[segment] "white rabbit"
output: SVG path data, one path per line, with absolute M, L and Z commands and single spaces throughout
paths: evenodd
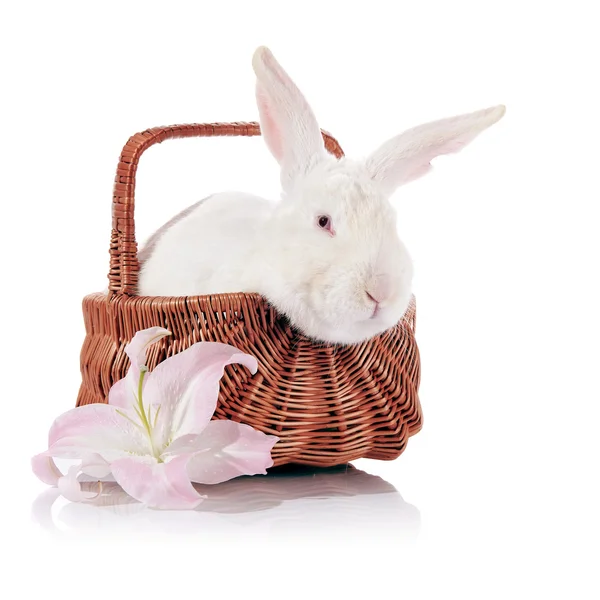
M 253 56 L 253 67 L 257 77 L 257 100 L 263 139 L 281 167 L 282 198 L 277 202 L 237 192 L 216 194 L 187 209 L 156 233 L 139 255 L 142 264 L 138 290 L 141 295 L 180 296 L 240 292 L 258 292 L 289 318 L 291 323 L 312 339 L 333 343 L 358 343 L 394 326 L 402 318 L 411 298 L 412 260 L 397 234 L 395 211 L 387 200 L 397 187 L 428 172 L 431 160 L 438 155 L 456 152 L 504 115 L 505 107 L 499 106 L 418 126 L 387 141 L 365 160 L 337 159 L 325 150 L 320 128 L 307 101 L 268 49 L 260 46 Z

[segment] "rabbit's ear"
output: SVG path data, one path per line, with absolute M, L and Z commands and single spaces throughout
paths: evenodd
M 398 187 L 427 173 L 431 167 L 430 161 L 437 156 L 457 152 L 473 140 L 477 135 L 500 119 L 505 114 L 505 107 L 501 105 L 471 113 L 424 124 L 409 130 L 387 141 L 367 159 L 366 166 L 373 179 L 380 183 L 385 193 L 390 194 Z
M 301 92 L 276 60 L 268 48 L 260 46 L 255 52 L 253 58 L 253 67 L 257 77 L 256 95 L 259 111 L 262 134 L 269 149 L 281 166 L 281 178 L 284 189 L 292 183 L 296 177 L 305 173 L 325 155 L 324 142 L 314 114 Z

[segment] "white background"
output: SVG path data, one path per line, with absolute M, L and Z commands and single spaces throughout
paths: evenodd
M 2 406 L 2 528 L 4 597 L 23 598 L 37 592 L 60 597 L 246 597 L 549 598 L 597 598 L 599 593 L 599 316 L 598 59 L 600 52 L 594 2 L 376 2 L 77 2 L 4 2 L 0 14 L 2 67 Z M 84 295 L 102 289 L 106 283 L 112 183 L 120 148 L 134 132 L 162 124 L 256 119 L 250 56 L 257 45 L 268 44 L 311 102 L 322 126 L 335 134 L 349 156 L 365 154 L 392 135 L 417 123 L 504 103 L 507 116 L 460 154 L 438 159 L 431 175 L 400 190 L 393 199 L 400 231 L 414 258 L 423 374 L 421 397 L 426 425 L 394 463 L 358 460 L 360 495 L 331 495 L 352 487 L 347 479 L 280 481 L 247 503 L 284 499 L 272 508 L 243 513 L 246 489 L 220 490 L 214 511 L 181 514 L 74 506 L 58 500 L 52 509 L 48 491 L 30 474 L 29 457 L 44 449 L 51 420 L 74 405 L 79 383 L 79 353 L 84 333 L 80 303 Z M 271 195 L 278 193 L 278 169 L 259 139 L 177 140 L 150 149 L 141 161 L 137 199 L 138 240 L 142 240 L 175 212 L 214 191 L 236 189 Z M 311 485 L 321 499 L 301 499 Z

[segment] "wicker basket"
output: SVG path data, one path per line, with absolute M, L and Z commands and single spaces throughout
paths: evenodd
M 83 299 L 86 335 L 81 354 L 82 381 L 76 405 L 107 401 L 109 388 L 126 374 L 129 362 L 123 350 L 136 331 L 153 326 L 167 327 L 173 334 L 151 347 L 148 358 L 149 368 L 199 341 L 218 341 L 231 344 L 257 358 L 260 370 L 253 377 L 244 369 L 229 365 L 223 378 L 215 418 L 239 421 L 280 438 L 272 453 L 275 465 L 291 463 L 319 466 L 334 466 L 362 457 L 390 460 L 399 456 L 405 448 L 409 437 L 421 429 L 422 418 L 418 395 L 420 365 L 415 336 L 415 300 L 396 327 L 365 343 L 343 347 L 313 343 L 291 327 L 263 298 L 255 294 L 226 294 L 190 297 L 142 297 L 136 295 L 138 264 L 134 217 L 135 174 L 140 156 L 149 147 L 170 138 L 201 136 L 260 136 L 258 123 L 225 124 L 185 125 L 150 129 L 131 137 L 122 151 L 115 180 L 108 294 L 92 294 Z M 336 140 L 327 133 L 323 134 L 328 151 L 340 157 L 343 153 Z

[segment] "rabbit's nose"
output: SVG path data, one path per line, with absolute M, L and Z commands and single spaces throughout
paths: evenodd
M 385 275 L 378 275 L 373 278 L 366 290 L 367 296 L 377 304 L 382 304 L 389 299 L 392 293 L 392 284 L 390 276 Z

